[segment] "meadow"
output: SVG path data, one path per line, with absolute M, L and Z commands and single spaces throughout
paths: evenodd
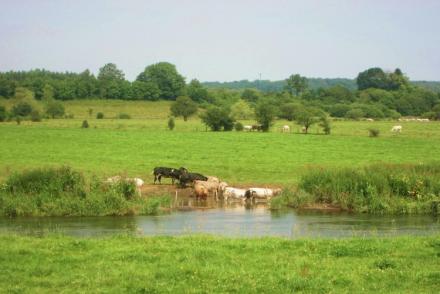
M 437 159 L 440 152 L 440 124 L 436 122 L 427 123 L 384 121 L 371 122 L 361 121 L 333 121 L 331 135 L 323 135 L 317 126 L 312 126 L 310 135 L 299 134 L 300 126 L 288 121 L 277 121 L 269 133 L 227 132 L 210 132 L 195 116 L 186 122 L 177 118 L 175 130 L 167 130 L 167 122 L 169 102 L 137 102 L 92 100 L 65 102 L 66 112 L 74 115 L 74 119 L 48 119 L 41 122 L 22 122 L 19 126 L 14 122 L 0 123 L 0 179 L 4 178 L 13 171 L 44 166 L 67 165 L 86 173 L 104 177 L 122 173 L 143 178 L 148 182 L 152 180 L 151 171 L 156 166 L 184 167 L 204 174 L 217 176 L 232 184 L 291 185 L 297 183 L 304 171 L 314 167 L 326 167 L 330 168 L 362 166 L 374 163 L 411 163 L 430 162 Z M 391 134 L 390 129 L 395 123 L 403 126 L 402 134 Z M 368 135 L 368 128 L 380 129 L 379 137 L 371 139 Z M 292 128 L 292 133 L 280 133 L 280 127 L 288 123 Z M 116 119 L 120 112 L 128 113 L 133 119 Z M 83 119 L 88 119 L 90 129 L 80 129 Z M 105 119 L 94 119 L 98 111 L 104 111 Z M 89 116 L 89 108 L 93 109 L 93 115 Z M 243 121 L 245 125 L 253 121 Z
M 440 276 L 438 261 L 440 257 L 440 236 L 426 237 L 369 238 L 288 240 L 277 238 L 234 239 L 208 236 L 161 237 L 141 237 L 117 236 L 106 238 L 92 238 L 80 239 L 62 236 L 31 237 L 10 235 L 0 235 L 0 290 L 10 293 L 36 292 L 57 293 L 83 292 L 136 293 L 336 293 L 410 293 L 415 291 L 419 293 L 437 293 Z

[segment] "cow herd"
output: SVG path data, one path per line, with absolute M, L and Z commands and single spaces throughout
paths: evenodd
M 216 177 L 203 175 L 198 173 L 190 172 L 184 167 L 177 168 L 157 167 L 153 169 L 154 180 L 154 184 L 157 182 L 161 183 L 161 178 L 171 178 L 173 184 L 177 179 L 180 187 L 192 186 L 194 194 L 197 199 L 207 199 L 208 196 L 213 195 L 217 201 L 222 196 L 225 202 L 236 201 L 241 201 L 243 202 L 247 200 L 253 201 L 264 200 L 268 200 L 277 195 L 281 192 L 281 189 L 259 188 L 246 188 L 246 189 L 231 187 L 225 182 L 220 180 Z

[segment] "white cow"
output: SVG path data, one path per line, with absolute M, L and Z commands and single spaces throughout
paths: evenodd
M 273 197 L 279 194 L 282 190 L 278 188 L 277 189 L 263 188 L 249 188 L 247 191 L 249 196 L 253 199 L 265 199 L 269 200 Z
M 252 126 L 248 125 L 246 125 L 242 128 L 246 131 L 251 131 L 252 130 Z
M 228 184 L 225 182 L 220 182 L 219 187 L 218 185 L 218 190 L 222 193 L 224 192 L 226 187 L 228 187 Z
M 395 125 L 397 126 L 393 126 L 391 130 L 393 132 L 400 133 L 402 130 L 402 126 L 400 125 Z
M 207 176 L 207 181 L 209 182 L 213 182 L 220 183 L 220 181 L 217 177 L 211 176 Z
M 290 127 L 288 125 L 284 125 L 282 128 L 282 132 L 284 133 L 285 132 L 290 132 Z
M 246 189 L 235 188 L 231 187 L 225 187 L 225 188 L 223 192 L 224 201 L 230 201 L 228 200 L 235 201 L 245 201 L 246 197 Z

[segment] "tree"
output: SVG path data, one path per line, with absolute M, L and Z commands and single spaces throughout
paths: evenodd
M 54 99 L 54 89 L 51 85 L 47 84 L 45 84 L 43 88 L 43 92 L 42 99 L 44 101 L 49 101 Z
M 287 103 L 280 106 L 280 118 L 283 118 L 289 121 L 293 121 L 295 118 L 296 113 L 303 107 L 302 105 L 298 103 L 290 102 L 291 103 Z
M 394 72 L 389 74 L 389 84 L 387 88 L 390 90 L 397 90 L 401 88 L 408 88 L 409 86 L 409 82 L 408 78 L 403 75 L 402 71 L 398 68 L 396 68 Z
M 298 124 L 304 127 L 304 132 L 307 134 L 310 127 L 314 124 L 318 122 L 320 117 L 323 117 L 323 112 L 320 110 L 313 108 L 309 107 L 304 107 L 297 112 L 296 117 L 295 119 Z
M 359 120 L 361 118 L 365 116 L 365 115 L 362 109 L 358 108 L 354 108 L 346 112 L 345 117 L 351 119 L 355 120 Z
M 172 117 L 169 117 L 167 125 L 168 125 L 169 130 L 173 131 L 171 130 L 173 130 L 175 126 L 175 122 L 174 117 L 170 116 Z
M 324 133 L 327 135 L 329 135 L 331 131 L 331 127 L 330 120 L 327 115 L 322 115 L 319 119 L 319 126 L 323 128 Z
M 103 98 L 107 98 L 114 99 L 123 98 L 127 93 L 127 89 L 129 85 L 127 81 L 125 81 L 124 74 L 121 70 L 118 69 L 116 65 L 112 63 L 108 63 L 99 69 L 98 79 L 100 87 L 100 96 Z
M 388 80 L 387 76 L 384 71 L 380 68 L 376 67 L 377 68 L 371 68 L 364 71 L 358 74 L 356 81 L 359 90 L 363 90 L 365 89 L 372 88 L 387 89 L 388 87 Z
M 51 101 L 49 101 L 46 105 L 46 113 L 54 119 L 55 118 L 61 117 L 65 114 L 65 110 L 64 106 L 61 102 L 53 100 Z
M 134 81 L 131 85 L 132 97 L 133 99 L 146 100 L 155 101 L 159 99 L 160 95 L 160 90 L 156 84 L 152 82 Z
M 261 96 L 259 91 L 254 89 L 246 89 L 242 92 L 241 97 L 241 99 L 250 103 L 256 103 L 259 99 Z
M 207 101 L 208 96 L 208 92 L 206 88 L 202 87 L 204 86 L 196 79 L 192 79 L 187 88 L 187 95 L 194 101 L 199 103 L 205 101 Z
M 245 101 L 243 100 L 239 100 L 239 101 L 232 105 L 231 108 L 231 116 L 236 120 L 240 119 L 243 120 L 247 119 L 251 119 L 253 115 L 253 111 L 249 104 Z
M 176 98 L 184 93 L 185 85 L 185 81 L 183 77 L 177 71 L 175 65 L 167 62 L 160 62 L 146 67 L 144 71 L 137 76 L 137 81 L 147 82 L 151 82 L 157 85 L 160 91 L 160 98 L 170 100 L 175 100 Z
M 186 120 L 187 122 L 187 118 L 191 116 L 197 112 L 197 104 L 188 97 L 186 96 L 178 96 L 176 100 L 171 106 L 170 109 L 173 116 L 177 117 L 182 116 L 185 122 Z
M 255 115 L 257 122 L 261 124 L 262 128 L 263 131 L 267 132 L 272 124 L 275 118 L 277 113 L 277 109 L 273 102 L 267 99 L 263 99 L 258 102 L 255 109 Z
M 206 111 L 200 115 L 202 122 L 206 124 L 213 131 L 219 131 L 223 129 L 225 131 L 232 131 L 234 124 L 234 119 L 230 115 L 228 109 L 224 107 L 214 106 L 210 106 Z
M 286 84 L 285 88 L 289 93 L 293 95 L 294 94 L 297 96 L 301 93 L 306 90 L 308 86 L 308 82 L 306 77 L 303 77 L 298 74 L 294 74 L 296 75 L 292 75 L 287 79 L 286 80 Z
M 31 105 L 27 102 L 23 101 L 20 101 L 13 105 L 12 109 L 11 111 L 14 116 L 19 116 L 24 117 L 30 115 L 33 109 Z

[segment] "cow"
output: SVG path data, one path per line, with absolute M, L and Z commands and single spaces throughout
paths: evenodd
M 251 188 L 247 189 L 246 194 L 245 193 L 246 198 L 254 200 L 263 199 L 269 200 L 273 197 L 281 193 L 282 190 L 278 188 L 277 189 L 263 188 Z
M 251 127 L 251 131 L 257 130 L 255 131 L 261 131 L 262 129 L 262 125 L 252 125 Z
M 217 177 L 211 176 L 207 176 L 207 181 L 209 182 L 213 182 L 220 183 L 220 181 Z
M 194 191 L 198 190 L 201 191 L 202 189 L 198 188 L 201 186 L 205 188 L 206 191 L 207 189 L 208 194 L 210 193 L 214 194 L 216 201 L 218 198 L 219 182 L 194 180 Z M 197 192 L 196 195 L 197 197 Z
M 365 120 L 369 122 L 374 122 L 374 119 L 372 118 L 366 118 Z
M 391 130 L 393 132 L 400 133 L 402 129 L 402 126 L 400 125 L 395 125 L 397 126 L 393 126 Z
M 226 187 L 228 187 L 228 184 L 225 182 L 221 182 L 220 181 L 219 186 L 218 188 L 219 192 L 224 193 Z
M 209 180 L 208 179 L 207 177 L 203 175 L 198 173 L 184 172 L 180 174 L 179 179 L 179 183 L 181 187 L 186 187 L 187 184 L 192 183 L 196 180 L 205 181 Z
M 197 199 L 205 199 L 207 198 L 209 193 L 208 189 L 204 186 L 203 185 L 195 184 L 194 189 L 194 193 Z
M 225 202 L 228 202 L 229 200 L 234 201 L 243 201 L 243 203 L 246 199 L 246 189 L 235 188 L 231 187 L 225 187 L 224 191 L 223 192 L 223 197 Z
M 163 177 L 167 178 L 171 178 L 173 185 L 175 180 L 179 180 L 180 175 L 185 172 L 187 172 L 187 168 L 181 167 L 178 169 L 174 168 L 162 167 L 155 167 L 153 171 L 154 177 L 154 185 L 158 179 L 159 184 L 161 184 L 161 178 Z
M 283 133 L 286 132 L 290 132 L 290 127 L 288 125 L 284 125 L 281 130 Z
M 250 125 L 245 125 L 243 128 L 244 131 L 252 131 L 252 126 Z

